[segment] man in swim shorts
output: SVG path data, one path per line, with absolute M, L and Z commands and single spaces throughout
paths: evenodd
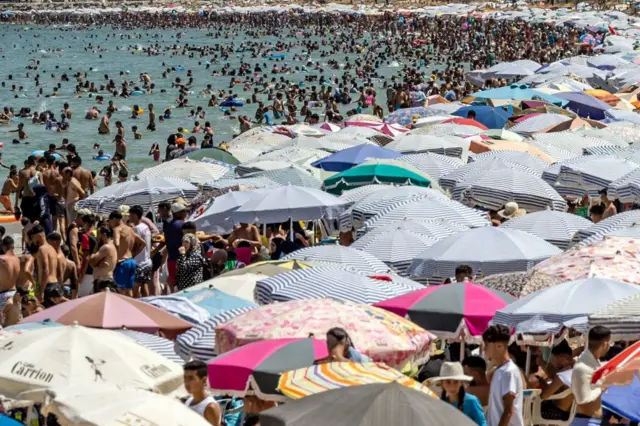
M 113 232 L 113 242 L 117 252 L 117 260 L 113 275 L 119 293 L 132 297 L 136 274 L 137 265 L 134 257 L 140 253 L 146 247 L 146 243 L 140 236 L 135 233 L 131 227 L 123 223 L 123 215 L 118 211 L 113 211 L 109 217 L 109 226 Z

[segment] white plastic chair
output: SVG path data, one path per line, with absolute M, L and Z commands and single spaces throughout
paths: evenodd
M 529 426 L 533 425 L 532 420 L 532 411 L 533 403 L 534 399 L 539 398 L 541 391 L 540 389 L 525 389 L 523 393 L 523 421 L 525 426 Z
M 575 400 L 571 407 L 569 417 L 567 421 L 565 421 L 554 419 L 546 419 L 542 417 L 541 410 L 542 399 L 538 395 L 532 401 L 531 424 L 543 426 L 569 426 L 574 419 L 577 407 Z M 559 400 L 571 395 L 571 389 L 569 388 L 558 394 L 553 395 L 545 400 L 548 401 Z

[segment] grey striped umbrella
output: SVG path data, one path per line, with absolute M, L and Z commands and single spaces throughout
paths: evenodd
M 547 114 L 542 114 L 530 117 L 520 122 L 509 128 L 510 131 L 521 134 L 531 134 L 543 131 L 555 125 L 571 120 L 571 117 L 559 114 L 549 113 Z
M 425 220 L 432 219 L 442 220 L 446 222 L 451 222 L 470 227 L 482 227 L 490 225 L 487 215 L 479 211 L 465 206 L 458 202 L 446 199 L 442 199 L 430 197 L 424 197 L 409 200 L 401 201 L 382 210 L 375 216 L 365 222 L 362 227 L 363 234 L 374 228 L 385 226 L 398 221 L 406 219 L 421 219 Z
M 554 188 L 540 178 L 525 172 L 511 169 L 496 170 L 470 175 L 454 187 L 452 193 L 452 198 L 471 206 L 481 206 L 488 209 L 499 210 L 506 202 L 516 201 L 520 207 L 530 212 L 548 209 L 562 211 L 566 209 L 566 201 Z
M 539 175 L 550 165 L 547 162 L 538 157 L 534 157 L 524 152 L 500 150 L 495 150 L 469 156 L 469 162 L 477 162 L 489 160 L 497 158 L 513 163 L 521 165 L 528 169 L 533 170 Z
M 619 198 L 621 202 L 625 203 L 629 202 L 634 203 L 640 202 L 640 168 L 638 168 L 625 175 L 609 184 L 609 193 L 612 198 Z
M 409 269 L 409 276 L 421 282 L 425 280 L 439 282 L 454 275 L 456 267 L 462 264 L 471 266 L 475 274 L 480 277 L 499 273 L 523 271 L 530 269 L 537 263 L 554 255 L 561 253 L 560 249 L 541 239 L 525 232 L 497 227 L 484 227 L 465 231 L 443 238 L 419 255 L 412 263 Z
M 375 274 L 386 273 L 390 270 L 388 266 L 371 254 L 353 248 L 336 245 L 331 245 L 327 246 L 318 246 L 303 248 L 295 251 L 291 253 L 283 259 L 288 260 L 314 261 L 338 263 L 343 265 L 347 270 L 358 271 L 369 274 Z
M 412 154 L 400 156 L 397 160 L 407 162 L 436 180 L 443 176 L 462 166 L 462 161 L 454 157 L 442 155 L 431 152 L 426 153 Z
M 543 152 L 548 155 L 556 161 L 561 161 L 573 158 L 580 157 L 582 154 L 577 154 L 567 150 L 561 147 L 556 146 L 552 144 L 534 139 L 534 140 L 528 142 L 539 149 Z
M 232 190 L 241 190 L 265 188 L 274 188 L 282 186 L 273 181 L 263 177 L 257 178 L 247 178 L 245 177 L 241 178 L 236 178 L 222 179 L 215 181 L 209 182 L 203 185 L 203 189 L 210 191 L 212 190 L 217 191 L 222 194 Z
M 591 327 L 600 325 L 609 328 L 615 340 L 635 340 L 640 333 L 640 294 L 635 294 L 630 296 L 616 301 L 589 316 L 589 326 Z
M 606 155 L 610 154 L 618 156 L 625 151 L 625 148 L 618 145 L 601 145 L 597 146 L 587 147 L 583 149 L 583 155 Z
M 286 168 L 250 173 L 243 176 L 245 178 L 265 178 L 274 182 L 279 185 L 293 185 L 303 187 L 318 189 L 322 186 L 322 182 L 318 179 L 314 177 L 308 172 L 302 168 L 294 165 L 292 165 Z
M 504 159 L 495 157 L 497 158 L 486 158 L 480 161 L 474 161 L 463 166 L 441 177 L 439 182 L 442 188 L 447 190 L 451 190 L 459 183 L 475 175 L 482 175 L 489 171 L 512 169 L 522 171 L 535 176 L 541 176 L 542 171 L 538 172 L 523 165 Z
M 407 293 L 423 287 L 420 283 L 404 278 L 387 276 L 382 279 L 371 278 L 366 275 L 355 272 L 330 268 L 315 267 L 313 268 L 301 269 L 281 274 L 258 281 L 255 290 L 255 300 L 261 305 L 295 300 L 329 298 L 365 304 L 371 304 Z
M 207 162 L 195 161 L 184 158 L 171 160 L 150 168 L 145 169 L 137 175 L 138 179 L 156 177 L 173 177 L 182 179 L 195 184 L 204 184 L 221 178 L 229 174 L 232 169 L 229 165 L 222 165 L 225 163 L 220 163 L 212 164 Z
M 571 186 L 563 185 L 558 182 L 558 178 L 562 166 L 568 164 L 579 163 L 586 160 L 588 157 L 582 156 L 577 157 L 564 160 L 551 164 L 543 173 L 541 177 L 546 182 L 550 184 L 558 193 L 564 197 L 576 197 L 580 198 L 584 195 L 585 191 L 582 189 Z
M 515 229 L 527 232 L 541 238 L 563 250 L 568 248 L 576 232 L 590 227 L 592 222 L 580 216 L 568 213 L 556 211 L 541 211 L 530 213 L 507 221 L 500 226 L 503 228 Z
M 274 149 L 280 149 L 288 147 L 293 147 L 318 149 L 330 152 L 335 152 L 365 143 L 375 145 L 375 143 L 367 139 L 360 137 L 346 134 L 338 136 L 337 133 L 332 133 L 326 136 L 318 138 L 305 136 L 301 135 L 293 139 L 284 142 L 273 148 Z
M 134 340 L 139 344 L 154 352 L 155 352 L 172 361 L 183 364 L 183 359 L 178 356 L 174 350 L 174 343 L 170 340 L 156 335 L 132 330 L 114 330 Z
M 215 347 L 215 328 L 220 325 L 254 308 L 246 308 L 234 309 L 225 311 L 199 324 L 193 328 L 182 334 L 178 335 L 175 344 L 175 351 L 184 361 L 188 361 L 194 358 L 205 362 L 214 357 L 217 353 Z
M 573 240 L 574 243 L 582 243 L 581 245 L 590 244 L 601 240 L 606 236 L 610 235 L 614 232 L 628 227 L 632 227 L 636 225 L 640 225 L 640 210 L 630 210 L 609 217 L 583 230 L 578 231 Z
M 372 194 L 376 192 L 381 191 L 387 190 L 391 188 L 389 185 L 374 184 L 357 187 L 349 190 L 345 191 L 338 197 L 349 204 L 353 204 L 358 202 Z
M 604 155 L 600 156 L 586 156 L 584 161 L 568 163 L 561 166 L 558 178 L 558 183 L 564 186 L 568 186 L 590 192 L 593 195 L 603 188 L 607 188 L 609 184 L 638 168 L 638 164 L 617 157 L 612 155 Z
M 400 275 L 404 276 L 413 259 L 425 249 L 444 237 L 466 229 L 466 226 L 453 223 L 435 220 L 431 221 L 403 220 L 370 231 L 353 243 L 351 247 L 371 253 L 391 267 Z
M 613 143 L 608 140 L 587 135 L 580 132 L 556 132 L 558 133 L 536 134 L 532 142 L 539 142 L 550 145 L 563 150 L 568 151 L 578 156 L 582 156 L 585 148 L 610 145 Z M 627 147 L 628 144 L 618 144 L 622 147 Z
M 457 136 L 434 136 L 429 134 L 425 131 L 419 134 L 419 129 L 404 135 L 397 137 L 395 141 L 386 145 L 386 148 L 393 149 L 404 154 L 414 154 L 431 152 L 442 155 L 460 158 L 466 157 L 469 146 L 469 142 Z

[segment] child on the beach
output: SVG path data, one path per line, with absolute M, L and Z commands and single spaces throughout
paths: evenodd
M 138 140 L 142 139 L 142 134 L 138 132 L 138 127 L 136 126 L 132 126 L 132 132 L 134 136 L 134 140 Z
M 157 143 L 153 143 L 151 147 L 148 155 L 150 156 L 153 155 L 153 160 L 156 162 L 160 162 L 160 156 L 161 152 L 158 144 Z

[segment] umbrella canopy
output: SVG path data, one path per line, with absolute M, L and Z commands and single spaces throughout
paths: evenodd
M 0 415 L 0 426 L 23 426 L 24 424 L 5 415 Z
M 194 161 L 186 158 L 168 161 L 153 167 L 145 169 L 137 175 L 139 179 L 163 176 L 169 176 L 185 180 L 194 184 L 204 184 L 221 178 L 231 172 L 231 166 L 222 163 L 214 164 L 198 161 Z
M 117 329 L 124 328 L 152 333 L 161 332 L 166 336 L 171 338 L 191 328 L 192 324 L 176 317 L 152 305 L 124 296 L 110 292 L 103 292 L 73 300 L 52 307 L 23 319 L 20 324 L 40 322 L 48 319 L 66 325 L 78 324 L 88 327 L 107 329 Z
M 138 344 L 156 353 L 171 361 L 181 364 L 184 362 L 174 351 L 174 342 L 160 336 L 132 330 L 121 329 L 123 330 L 116 330 L 116 332 L 130 338 Z
M 5 396 L 18 399 L 23 398 L 41 402 L 44 396 L 42 391 L 50 388 L 98 383 L 106 383 L 118 385 L 126 385 L 153 390 L 160 393 L 169 393 L 182 386 L 182 366 L 169 360 L 143 347 L 132 340 L 114 331 L 91 329 L 76 325 L 65 327 L 45 328 L 7 335 L 2 341 L 4 355 L 0 361 L 0 386 Z
M 122 204 L 131 206 L 138 205 L 142 206 L 145 211 L 155 211 L 160 202 L 173 200 L 180 197 L 190 200 L 198 195 L 198 188 L 186 181 L 179 178 L 158 176 L 158 177 L 145 178 L 135 181 L 129 181 L 114 184 L 99 190 L 85 199 L 78 201 L 77 208 L 88 208 L 99 213 L 110 213 Z
M 285 186 L 290 185 L 315 189 L 319 189 L 322 184 L 320 180 L 310 174 L 311 173 L 302 167 L 292 164 L 285 167 L 281 167 L 269 170 L 255 172 L 244 175 L 242 179 L 257 178 L 264 178 L 272 181 L 279 185 Z
M 623 385 L 638 381 L 638 372 L 640 369 L 640 342 L 636 342 L 624 350 L 613 358 L 607 363 L 594 372 L 592 379 L 592 383 L 608 385 Z
M 515 298 L 505 293 L 499 292 L 470 282 L 423 288 L 373 305 L 385 309 L 407 318 L 413 322 L 430 331 L 440 338 L 460 338 L 467 339 L 474 336 L 480 336 L 489 327 L 489 322 L 494 316 L 496 311 L 513 302 Z
M 518 332 L 526 333 L 531 331 L 518 325 L 535 318 L 549 323 L 548 332 L 558 333 L 569 321 L 575 327 L 579 325 L 586 325 L 588 316 L 602 308 L 623 298 L 640 292 L 640 286 L 604 278 L 594 277 L 585 279 L 567 282 L 556 286 L 537 291 L 497 311 L 492 323 L 503 324 L 513 328 L 517 328 Z
M 397 383 L 375 384 L 357 386 L 351 386 L 329 392 L 324 392 L 260 413 L 260 423 L 264 426 L 324 426 L 328 424 L 335 426 L 351 426 L 355 424 L 366 424 L 370 426 L 380 426 L 392 424 L 399 426 L 415 426 L 418 418 L 431 424 L 448 424 L 462 426 L 474 426 L 474 422 L 454 407 L 428 395 Z
M 216 345 L 220 353 L 225 353 L 237 347 L 261 340 L 289 338 L 305 338 L 312 334 L 315 338 L 324 339 L 328 330 L 335 327 L 341 327 L 347 331 L 356 349 L 378 362 L 384 362 L 395 368 L 403 368 L 408 363 L 419 363 L 427 358 L 433 335 L 407 320 L 382 309 L 350 302 L 341 302 L 329 299 L 313 299 L 279 303 L 258 307 L 227 322 L 216 328 Z
M 373 304 L 382 300 L 407 293 L 423 286 L 408 279 L 397 277 L 375 275 L 370 277 L 354 272 L 332 268 L 315 267 L 311 268 L 298 270 L 263 279 L 257 282 L 255 292 L 258 303 L 263 305 L 278 302 L 283 302 L 295 300 L 329 298 L 341 301 L 349 301 L 364 304 Z
M 488 288 L 509 294 L 516 298 L 521 298 L 535 291 L 546 288 L 551 287 L 566 281 L 563 279 L 538 272 L 534 270 L 523 272 L 515 272 L 489 275 L 480 279 L 478 282 Z
M 541 238 L 563 250 L 568 248 L 576 232 L 590 227 L 592 222 L 578 215 L 557 211 L 546 210 L 527 214 L 505 222 L 500 226 L 503 228 L 515 229 L 527 232 Z
M 254 291 L 256 282 L 268 276 L 260 273 L 249 273 L 251 272 L 240 275 L 228 276 L 224 274 L 216 278 L 207 281 L 174 294 L 177 296 L 191 297 L 194 293 L 199 294 L 198 292 L 203 290 L 216 289 L 250 303 L 254 303 Z M 286 269 L 282 269 L 279 273 L 286 272 Z M 206 294 L 201 295 L 206 297 Z
M 509 151 L 490 151 L 483 153 L 470 155 L 469 161 L 474 163 L 497 158 L 524 166 L 531 170 L 535 171 L 538 176 L 540 174 L 549 167 L 549 163 L 538 157 L 532 156 L 525 152 Z
M 286 256 L 284 260 L 290 260 L 337 263 L 349 270 L 362 272 L 366 274 L 386 274 L 390 269 L 380 260 L 371 254 L 354 248 L 337 245 L 327 245 L 325 246 L 318 246 L 303 248 L 295 251 Z
M 367 159 L 376 158 L 394 159 L 402 155 L 396 151 L 374 145 L 364 144 L 359 145 L 340 151 L 311 163 L 313 167 L 320 168 L 327 171 L 340 172 L 347 170 L 354 166 L 364 163 Z
M 237 165 L 242 162 L 230 153 L 224 150 L 217 148 L 207 148 L 205 149 L 201 149 L 188 153 L 182 157 L 194 160 L 212 159 L 233 165 Z
M 582 279 L 596 276 L 608 278 L 634 284 L 640 284 L 640 239 L 617 237 L 608 237 L 603 240 L 592 244 L 567 251 L 538 264 L 535 269 L 543 273 L 560 277 L 568 281 Z
M 309 338 L 294 339 L 278 339 L 259 341 L 235 349 L 220 355 L 208 363 L 209 387 L 217 393 L 238 396 L 257 395 L 260 399 L 282 401 L 287 399 L 279 392 L 278 383 L 281 374 L 289 370 L 312 366 L 315 362 L 329 357 L 326 341 Z
M 348 121 L 356 123 L 357 126 L 357 122 L 360 122 L 371 123 L 376 124 L 380 124 L 382 123 L 382 119 L 374 115 L 370 114 L 356 114 L 352 116 L 350 116 Z
M 457 136 L 444 136 L 420 135 L 411 133 L 397 138 L 396 140 L 386 145 L 386 148 L 392 149 L 405 154 L 425 153 L 430 152 L 443 155 L 460 158 L 468 152 L 469 142 Z
M 545 113 L 547 114 L 534 115 L 532 114 L 510 127 L 509 130 L 518 134 L 529 135 L 536 133 L 543 132 L 551 127 L 571 120 L 572 118 L 564 115 L 553 113 Z
M 530 269 L 537 263 L 561 252 L 558 248 L 539 238 L 521 231 L 496 227 L 484 227 L 461 232 L 442 239 L 420 254 L 413 262 L 409 270 L 410 277 L 438 281 L 455 275 L 455 269 L 461 264 L 470 265 L 477 276 L 484 276 L 498 273 L 524 271 Z
M 626 418 L 634 422 L 640 422 L 640 406 L 635 403 L 634 399 L 640 392 L 640 380 L 637 376 L 632 378 L 632 383 L 625 386 L 614 386 L 607 388 L 606 392 L 602 395 L 602 405 L 603 407 L 621 417 Z M 632 375 L 634 373 L 632 369 Z M 640 368 L 639 366 L 635 368 Z
M 404 155 L 398 158 L 399 161 L 407 162 L 416 168 L 434 179 L 438 179 L 450 172 L 462 166 L 462 163 L 459 159 L 430 152 L 425 153 Z
M 375 184 L 367 185 L 361 186 L 350 190 L 344 191 L 339 198 L 350 204 L 356 203 L 376 192 L 387 190 L 391 188 L 389 185 Z
M 637 168 L 617 179 L 609 184 L 609 192 L 614 199 L 618 197 L 622 203 L 634 203 L 640 201 L 640 168 Z
M 276 146 L 275 149 L 279 149 L 289 147 L 294 147 L 320 149 L 329 152 L 335 152 L 365 143 L 368 144 L 377 145 L 375 143 L 364 138 L 351 135 L 341 135 L 339 131 L 335 133 L 331 133 L 321 138 L 302 136 L 289 140 Z
M 217 278 L 224 278 L 237 277 L 247 275 L 253 275 L 272 276 L 298 269 L 302 269 L 310 267 L 312 265 L 294 260 L 270 260 L 250 264 L 242 268 L 225 272 Z M 190 288 L 192 289 L 205 288 L 210 287 L 211 280 L 196 286 Z M 214 287 L 233 295 L 233 292 L 223 288 L 222 289 L 222 284 L 215 283 Z
M 552 104 L 561 106 L 565 105 L 567 101 L 530 88 L 526 85 L 522 85 L 512 84 L 514 85 L 480 91 L 470 95 L 480 99 L 498 99 L 527 100 L 542 100 Z
M 617 340 L 633 340 L 640 331 L 640 295 L 636 294 L 603 308 L 589 317 L 589 326 L 601 325 L 611 329 L 612 335 Z
M 527 165 L 523 165 L 522 162 L 515 162 L 508 158 L 502 158 L 499 156 L 486 156 L 486 154 L 492 154 L 492 151 L 478 155 L 479 161 L 473 161 L 468 163 L 441 177 L 440 182 L 441 187 L 448 190 L 452 190 L 458 184 L 477 176 L 481 176 L 488 172 L 492 172 L 500 170 L 518 170 L 529 174 L 533 176 L 541 176 L 542 170 L 532 169 Z M 528 157 L 527 154 L 514 152 L 514 154 L 522 154 Z M 497 151 L 496 153 L 504 153 L 508 151 Z
M 198 209 L 187 219 L 196 224 L 198 230 L 210 234 L 218 234 L 222 235 L 231 233 L 233 231 L 235 224 L 231 218 L 232 212 L 236 210 L 255 195 L 256 191 L 231 191 L 217 197 L 207 206 Z
M 473 106 L 465 106 L 451 114 L 460 117 L 468 117 L 469 112 L 473 112 L 476 114 L 475 119 L 489 129 L 503 129 L 511 114 L 502 108 L 498 108 L 489 106 L 471 105 Z
M 563 93 L 558 93 L 553 96 L 568 101 L 567 108 L 577 113 L 579 116 L 589 118 L 596 120 L 601 120 L 607 117 L 604 112 L 612 108 L 610 105 L 598 99 L 583 92 L 567 92 Z
M 629 210 L 631 211 L 622 212 L 609 217 L 586 229 L 578 232 L 573 242 L 581 242 L 581 245 L 591 244 L 601 240 L 606 236 L 626 236 L 633 237 L 635 233 L 631 230 L 625 233 L 624 228 L 633 227 L 640 223 L 640 210 Z M 619 235 L 613 234 L 617 231 L 621 231 Z
M 154 296 L 142 298 L 141 300 L 159 307 L 181 317 L 183 311 L 182 306 L 185 306 L 184 300 L 191 306 L 195 306 L 198 310 L 202 311 L 207 315 L 192 323 L 197 324 L 203 322 L 211 316 L 215 316 L 227 310 L 256 307 L 254 303 L 233 295 L 228 294 L 215 288 L 201 288 L 197 289 L 189 288 L 189 289 L 181 291 L 179 295 L 175 294 L 166 296 Z
M 431 105 L 427 107 L 421 107 L 405 108 L 392 112 L 386 117 L 385 121 L 389 123 L 396 123 L 405 126 L 411 126 L 413 119 L 416 115 L 421 118 L 439 115 L 448 115 L 449 113 L 459 109 L 462 104 L 447 104 L 441 103 L 439 104 Z
M 452 123 L 461 125 L 466 126 L 473 126 L 478 128 L 484 131 L 484 130 L 488 130 L 488 127 L 474 119 L 466 118 L 453 117 L 442 122 L 444 124 Z
M 142 424 L 188 426 L 206 426 L 210 424 L 200 415 L 176 399 L 140 389 L 110 385 L 89 385 L 80 387 L 57 388 L 49 391 L 49 401 L 43 408 L 43 415 L 54 414 L 62 426 L 75 425 L 107 426 L 117 424 Z
M 485 136 L 495 140 L 500 140 L 516 142 L 521 142 L 524 140 L 521 136 L 514 132 L 500 128 L 495 128 L 481 133 L 482 136 Z
M 396 383 L 429 395 L 435 396 L 427 387 L 395 370 L 381 363 L 330 362 L 288 371 L 282 374 L 279 381 L 279 387 L 282 393 L 292 399 L 299 399 L 308 397 L 315 394 L 350 387 L 368 385 L 379 383 Z
M 284 222 L 290 220 L 312 220 L 324 218 L 336 218 L 346 206 L 345 202 L 334 196 L 316 189 L 293 186 L 284 186 L 268 191 L 252 191 L 255 195 L 232 213 L 232 219 L 237 223 L 265 223 Z
M 401 185 L 413 185 L 425 187 L 431 186 L 431 178 L 414 167 L 407 163 L 390 160 L 385 161 L 377 160 L 369 160 L 357 166 L 337 174 L 326 179 L 323 184 L 324 189 L 328 192 L 336 194 L 341 194 L 344 190 L 359 186 L 376 183 L 381 183 Z

